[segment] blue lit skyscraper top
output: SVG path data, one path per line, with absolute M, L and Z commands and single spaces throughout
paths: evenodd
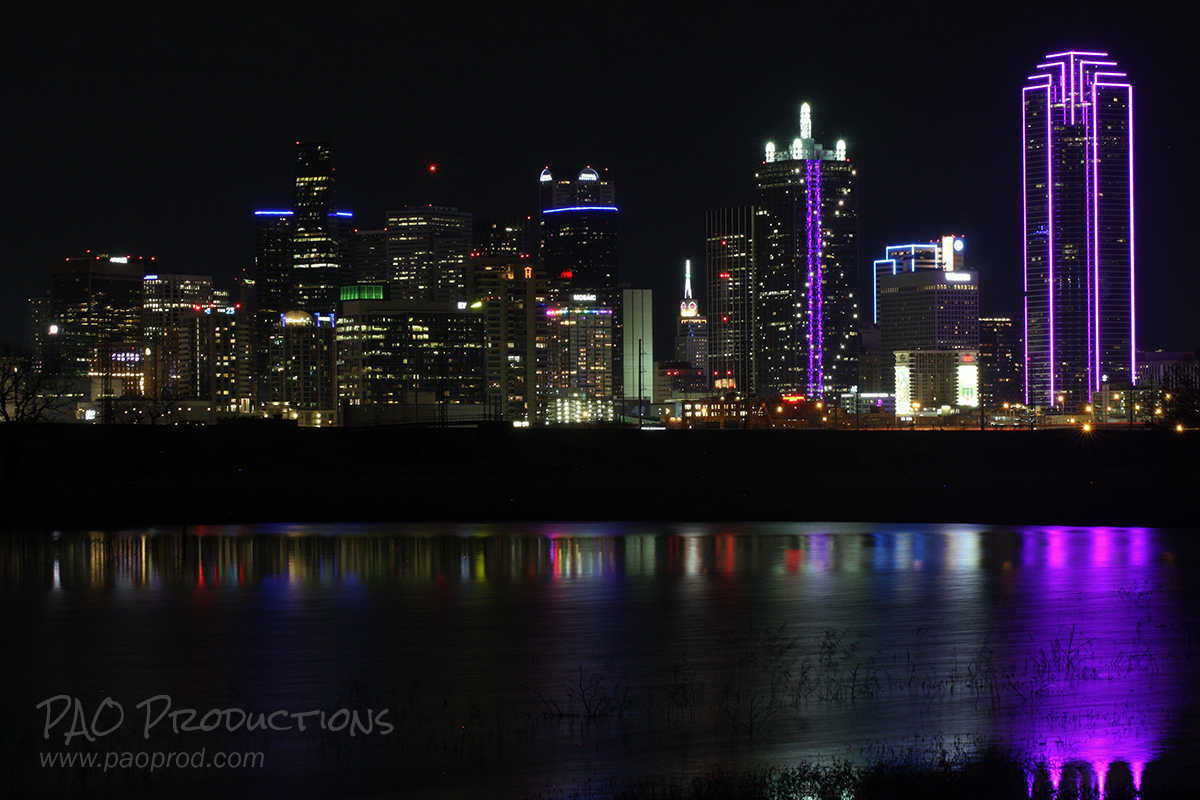
M 1081 404 L 1106 383 L 1128 383 L 1136 373 L 1134 291 L 1135 262 L 1133 177 L 1132 88 L 1126 77 L 1104 53 L 1071 51 L 1047 56 L 1022 91 L 1024 255 L 1025 270 L 1026 398 L 1030 405 Z
M 602 291 L 615 287 L 617 279 L 617 210 L 614 187 L 605 170 L 599 172 L 589 166 L 580 171 L 575 178 L 555 178 L 548 167 L 539 175 L 541 259 L 555 287 L 576 290 Z

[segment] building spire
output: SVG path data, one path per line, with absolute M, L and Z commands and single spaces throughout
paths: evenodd
M 691 286 L 690 260 L 685 260 L 685 283 L 683 299 L 680 305 L 680 313 L 681 317 L 694 317 L 698 316 L 698 307 L 693 298 Z

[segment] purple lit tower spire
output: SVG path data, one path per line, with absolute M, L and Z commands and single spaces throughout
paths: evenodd
M 1026 401 L 1037 406 L 1085 404 L 1104 383 L 1130 382 L 1135 378 L 1134 237 L 1132 86 L 1105 53 L 1071 51 L 1047 56 L 1022 93 L 1026 364 Z

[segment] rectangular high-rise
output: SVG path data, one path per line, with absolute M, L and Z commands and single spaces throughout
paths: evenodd
M 1132 86 L 1106 54 L 1074 51 L 1048 55 L 1022 91 L 1026 401 L 1035 406 L 1084 404 L 1104 383 L 1128 383 L 1136 373 L 1134 293 L 1134 190 L 1132 147 Z
M 211 391 L 207 378 L 208 366 L 203 362 L 204 350 L 197 338 L 197 333 L 205 328 L 196 324 L 199 317 L 210 310 L 214 295 L 211 276 L 157 273 L 143 276 L 142 342 L 144 346 L 145 392 L 148 397 L 186 399 L 206 397 Z
M 754 394 L 755 364 L 754 311 L 755 290 L 754 207 L 744 206 L 711 210 L 706 214 L 706 268 L 709 317 L 708 364 L 712 388 L 719 391 L 736 390 L 748 394 Z
M 82 257 L 69 258 L 53 267 L 50 300 L 50 322 L 42 356 L 57 367 L 76 384 L 70 393 L 84 400 L 113 395 L 112 370 L 125 366 L 117 362 L 127 361 L 126 355 L 140 349 L 142 313 L 142 288 L 143 276 L 152 259 L 130 256 L 97 255 L 89 253 Z M 91 392 L 88 375 L 102 376 L 100 392 Z
M 900 399 L 900 354 L 918 352 L 963 351 L 977 352 L 979 344 L 979 301 L 977 273 L 961 270 L 928 269 L 883 275 L 879 285 L 879 324 L 883 390 L 897 393 L 897 409 L 905 408 Z M 909 357 L 905 362 L 907 371 L 914 372 L 929 366 L 942 371 L 947 363 L 921 357 Z M 941 392 L 936 394 L 942 404 L 949 402 L 953 393 Z M 920 398 L 923 405 L 933 401 L 931 396 Z
M 292 216 L 292 275 L 293 305 L 284 311 L 297 309 L 312 314 L 327 314 L 335 311 L 339 287 L 349 282 L 349 212 L 340 212 L 336 209 L 331 149 L 327 143 L 297 143 L 296 180 Z
M 466 267 L 472 244 L 472 214 L 450 207 L 428 206 L 410 206 L 387 214 L 386 249 L 392 298 L 446 303 L 460 301 L 466 298 L 465 281 Z
M 1013 320 L 1006 317 L 980 318 L 979 356 L 980 360 L 980 385 L 981 399 L 987 408 L 996 408 L 1005 403 L 1021 403 L 1024 398 L 1024 385 L 1022 363 L 1021 331 L 1019 325 L 1014 325 Z
M 542 268 L 528 260 L 514 262 L 503 259 L 472 258 L 468 266 L 468 302 L 471 307 L 479 306 L 484 316 L 484 333 L 486 401 L 489 412 L 505 420 L 531 422 L 544 418 L 544 392 L 553 360 L 548 341 L 547 280 Z
M 621 340 L 621 394 L 626 401 L 636 401 L 639 407 L 643 408 L 652 400 L 654 366 L 653 357 L 654 345 L 653 340 L 652 289 L 622 288 L 620 310 Z
M 857 172 L 847 156 L 845 142 L 839 140 L 832 151 L 813 141 L 810 109 L 807 103 L 801 106 L 800 134 L 787 149 L 777 150 L 772 142 L 767 144 L 764 161 L 756 173 L 757 197 L 755 210 L 756 338 L 757 391 L 760 395 L 802 393 L 811 397 L 850 390 L 858 383 L 857 246 Z

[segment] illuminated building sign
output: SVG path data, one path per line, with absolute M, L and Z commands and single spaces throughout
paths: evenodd
M 978 367 L 975 363 L 961 363 L 958 367 L 957 373 L 958 393 L 958 406 L 976 407 L 979 403 L 978 388 Z M 966 362 L 968 358 L 962 360 Z
M 572 294 L 572 300 L 576 302 L 592 302 L 596 301 L 596 294 Z

